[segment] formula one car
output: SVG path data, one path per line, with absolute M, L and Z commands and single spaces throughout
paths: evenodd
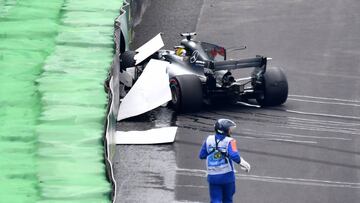
M 136 56 L 138 53 L 135 51 L 126 51 L 120 55 L 120 66 L 121 72 L 132 68 L 133 78 L 135 80 L 139 77 L 150 59 L 154 59 L 169 62 L 167 66 L 167 72 L 169 76 L 169 83 L 171 91 L 172 99 L 169 103 L 177 111 L 194 111 L 199 110 L 204 103 L 221 102 L 246 102 L 252 99 L 262 106 L 274 106 L 283 104 L 287 100 L 288 92 L 288 85 L 286 77 L 282 69 L 275 67 L 267 67 L 267 62 L 269 58 L 259 55 L 253 58 L 234 60 L 226 60 L 226 48 L 205 42 L 196 41 L 192 38 L 197 33 L 182 33 L 183 39 L 180 46 L 176 46 L 173 50 L 157 50 L 139 63 Z M 250 77 L 246 77 L 235 79 L 231 71 L 245 68 L 254 68 Z

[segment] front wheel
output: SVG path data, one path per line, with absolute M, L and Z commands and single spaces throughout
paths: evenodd
M 275 106 L 280 105 L 286 102 L 288 95 L 288 83 L 285 75 L 282 69 L 281 68 L 273 67 L 269 67 L 271 68 L 267 68 L 265 73 L 263 77 L 263 94 L 258 96 L 256 99 L 258 103 L 262 106 Z
M 120 54 L 120 68 L 121 70 L 125 70 L 130 67 L 134 67 L 136 62 L 134 58 L 134 57 L 136 54 L 136 52 L 134 51 L 126 51 Z
M 174 77 L 170 79 L 170 85 L 172 96 L 171 105 L 174 109 L 176 111 L 180 112 L 184 112 L 197 111 L 201 109 L 203 101 L 202 89 L 202 85 L 200 80 L 197 76 L 193 75 L 180 75 Z

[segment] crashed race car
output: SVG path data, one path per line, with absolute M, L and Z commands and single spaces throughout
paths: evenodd
M 240 102 L 244 103 L 250 100 L 256 101 L 261 106 L 274 106 L 283 104 L 287 100 L 288 92 L 288 85 L 286 77 L 282 69 L 275 67 L 267 67 L 267 63 L 269 58 L 257 55 L 256 57 L 236 60 L 227 60 L 226 55 L 226 48 L 206 42 L 197 41 L 192 38 L 197 33 L 182 33 L 183 39 L 179 46 L 174 47 L 174 50 L 164 50 L 160 48 L 162 43 L 161 34 L 157 36 L 159 43 L 154 42 L 156 37 L 149 43 L 146 51 L 126 51 L 120 55 L 120 70 L 131 73 L 133 81 L 132 84 L 137 80 L 150 60 L 168 61 L 166 69 L 168 75 L 172 100 L 168 103 L 177 111 L 196 111 L 200 109 L 204 103 L 210 104 L 214 102 L 230 102 L 235 103 Z M 232 71 L 245 68 L 254 68 L 250 77 L 236 78 L 233 76 Z M 159 46 L 154 44 L 160 44 Z

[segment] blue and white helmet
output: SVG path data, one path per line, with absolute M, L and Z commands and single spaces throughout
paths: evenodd
M 230 130 L 236 128 L 236 123 L 229 119 L 218 119 L 215 124 L 214 126 L 215 128 L 215 132 L 219 134 L 225 135 L 226 136 L 230 136 Z

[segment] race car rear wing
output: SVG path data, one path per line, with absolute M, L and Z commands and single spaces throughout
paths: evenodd
M 256 56 L 255 58 L 242 59 L 238 60 L 217 61 L 213 61 L 209 62 L 209 68 L 215 71 L 224 70 L 231 70 L 245 68 L 249 68 L 253 67 L 262 69 L 263 73 L 264 72 L 266 71 L 267 59 L 268 61 L 267 57 L 260 56 Z

